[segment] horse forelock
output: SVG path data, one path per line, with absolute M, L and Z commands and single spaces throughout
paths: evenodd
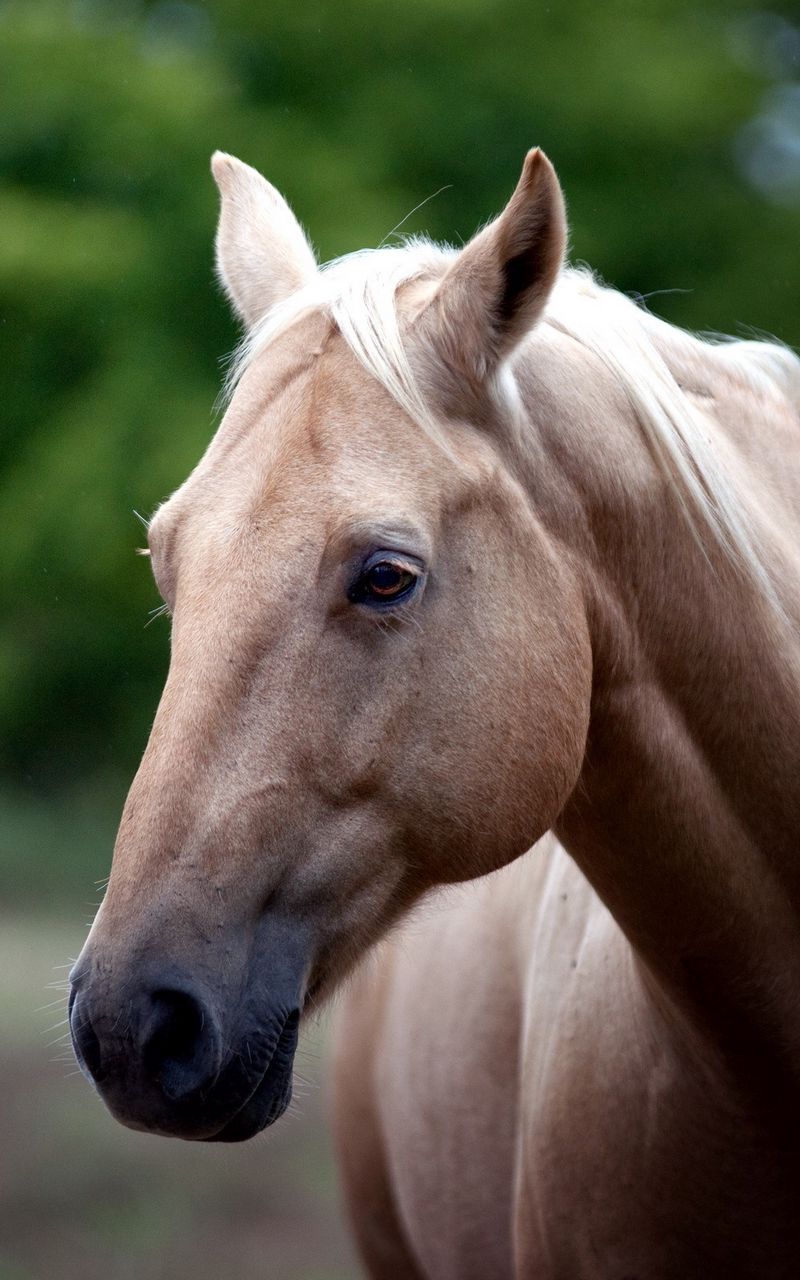
M 318 311 L 328 314 L 361 364 L 387 389 L 397 403 L 435 438 L 441 435 L 435 412 L 412 369 L 402 336 L 397 307 L 397 292 L 402 286 L 424 278 L 434 279 L 442 274 L 455 251 L 422 238 L 410 238 L 401 245 L 357 251 L 323 265 L 311 283 L 276 306 L 246 334 L 233 356 L 224 391 L 225 400 L 229 400 L 252 361 L 281 334 L 311 312 Z
M 675 337 L 692 344 L 696 355 L 710 359 L 721 352 L 727 364 L 754 394 L 781 393 L 800 401 L 800 362 L 791 350 L 771 341 L 737 341 L 717 335 L 705 339 L 684 333 L 651 315 L 633 300 L 602 284 L 587 267 L 564 268 L 549 300 L 542 323 L 569 336 L 589 350 L 606 366 L 628 399 L 656 465 L 670 485 L 690 529 L 704 551 L 708 535 L 737 569 L 751 579 L 778 616 L 783 612 L 751 522 L 732 481 L 710 443 L 705 417 L 676 379 L 662 353 L 664 343 Z M 249 331 L 233 356 L 224 394 L 229 400 L 252 361 L 281 334 L 312 311 L 327 313 L 359 362 L 430 437 L 449 452 L 440 412 L 424 389 L 408 353 L 398 311 L 398 291 L 416 281 L 437 281 L 444 273 L 458 251 L 417 236 L 399 245 L 358 251 L 325 264 L 311 283 L 277 306 Z M 509 418 L 518 421 L 522 410 L 511 364 L 524 357 L 524 349 L 502 365 L 487 388 Z

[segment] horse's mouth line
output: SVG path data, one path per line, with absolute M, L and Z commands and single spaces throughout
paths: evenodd
M 291 1075 L 299 1018 L 299 1012 L 295 1010 L 288 1013 L 284 1019 L 282 1028 L 264 1068 L 249 1093 L 211 1134 L 206 1135 L 202 1140 L 211 1142 L 220 1140 L 226 1133 L 234 1129 L 252 1103 L 268 1081 L 271 1073 L 277 1074 L 279 1079 Z M 281 1115 L 286 1106 L 281 1105 L 274 1115 L 270 1114 L 275 1104 L 275 1099 L 270 1097 L 266 1110 L 266 1121 L 263 1114 L 256 1118 L 253 1133 L 271 1123 Z

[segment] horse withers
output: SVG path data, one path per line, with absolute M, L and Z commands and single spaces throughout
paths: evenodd
M 552 166 L 534 149 L 505 211 L 458 253 L 420 240 L 347 257 L 320 269 L 290 208 L 261 176 L 227 155 L 213 158 L 223 202 L 216 249 L 220 278 L 248 331 L 232 376 L 228 411 L 204 458 L 149 526 L 152 571 L 172 615 L 171 667 L 150 740 L 124 810 L 106 897 L 72 976 L 71 1027 L 78 1057 L 116 1117 L 131 1127 L 205 1141 L 243 1140 L 275 1120 L 287 1106 L 298 1025 L 408 910 L 440 886 L 453 885 L 363 965 L 345 988 L 336 1049 L 336 1127 L 354 1225 L 371 1276 L 440 1279 L 794 1277 L 798 1252 L 800 1037 L 800 783 L 800 554 L 800 364 L 777 344 L 702 342 L 667 326 L 563 262 L 566 218 Z

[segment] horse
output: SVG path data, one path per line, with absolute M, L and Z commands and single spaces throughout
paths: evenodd
M 320 266 L 290 206 L 258 172 L 220 152 L 211 163 L 222 198 L 216 251 L 219 278 L 245 328 L 221 425 L 196 469 L 150 520 L 147 542 L 155 580 L 172 617 L 171 666 L 150 737 L 122 814 L 107 893 L 71 977 L 70 1026 L 78 1060 L 117 1120 L 133 1128 L 209 1143 L 247 1140 L 286 1111 L 299 1024 L 340 989 L 334 1068 L 334 1125 L 355 1232 L 368 1273 L 379 1280 L 771 1280 L 798 1275 L 800 1173 L 800 361 L 776 342 L 702 340 L 668 325 L 583 270 L 565 266 L 566 214 L 551 162 L 535 148 L 504 211 L 458 251 L 415 238 Z

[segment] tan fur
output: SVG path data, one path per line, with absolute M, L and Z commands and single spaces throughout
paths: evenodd
M 474 1280 L 777 1280 L 797 1274 L 800 1173 L 800 866 L 800 659 L 798 585 L 799 408 L 763 367 L 641 319 L 670 378 L 701 415 L 703 441 L 754 544 L 752 564 L 687 512 L 617 372 L 542 309 L 561 259 L 564 208 L 548 162 L 532 158 L 507 211 L 438 276 L 414 280 L 398 301 L 409 362 L 434 407 L 445 446 L 411 419 L 356 359 L 325 308 L 300 310 L 251 360 L 207 457 L 152 521 L 152 568 L 174 615 L 172 665 L 151 738 L 124 812 L 108 892 L 81 964 L 110 995 L 152 954 L 216 975 L 232 1002 L 248 986 L 239 941 L 279 915 L 309 941 L 308 999 L 323 995 L 405 911 L 439 886 L 495 873 L 448 894 L 384 948 L 378 963 L 352 979 L 337 1037 L 337 1131 L 357 1233 L 373 1277 Z M 347 598 L 356 568 L 375 548 L 399 551 L 425 567 L 428 579 L 410 602 L 383 614 Z M 227 282 L 245 315 L 273 306 L 272 285 L 260 271 L 255 289 Z M 248 220 L 230 223 L 237 274 L 250 247 Z M 449 356 L 462 308 L 469 375 Z M 476 375 L 481 314 L 469 281 L 485 301 L 485 378 Z M 286 264 L 285 212 L 275 227 L 277 262 Z M 509 254 L 520 260 L 509 295 Z M 308 264 L 299 249 L 288 272 Z

